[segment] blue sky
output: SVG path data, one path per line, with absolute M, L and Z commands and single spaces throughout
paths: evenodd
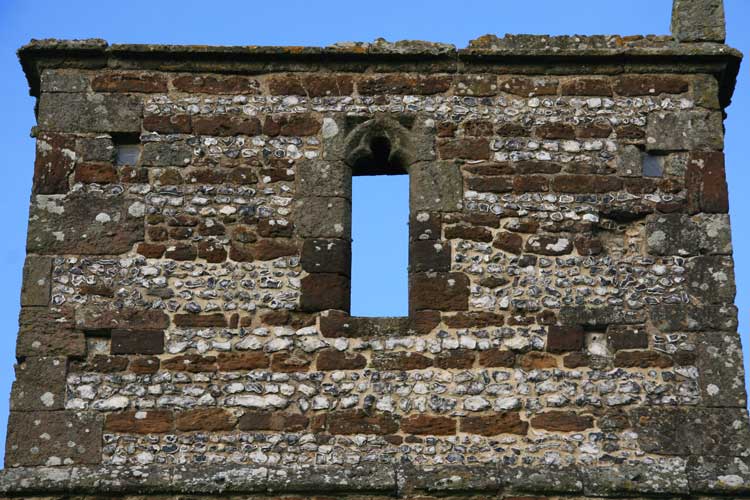
M 0 114 L 0 150 L 2 154 L 4 192 L 0 199 L 0 212 L 5 214 L 3 233 L 5 243 L 0 249 L 0 270 L 4 279 L 0 286 L 0 443 L 4 443 L 8 396 L 13 378 L 14 347 L 19 306 L 19 295 L 35 144 L 28 134 L 34 123 L 34 103 L 14 51 L 32 38 L 103 38 L 112 43 L 152 43 L 238 45 L 326 45 L 340 41 L 371 41 L 381 36 L 389 40 L 419 39 L 452 43 L 462 48 L 471 39 L 487 33 L 574 34 L 668 34 L 672 0 L 525 0 L 465 0 L 461 2 L 438 0 L 381 0 L 372 3 L 347 0 L 210 1 L 132 0 L 125 2 L 38 0 L 0 0 L 0 75 L 0 95 L 5 96 Z M 372 205 L 356 204 L 354 208 L 355 267 L 353 313 L 371 315 L 404 315 L 406 304 L 406 215 L 408 195 L 405 176 L 366 183 L 356 182 L 354 188 L 358 200 L 372 200 Z M 750 80 L 744 65 L 732 106 L 728 110 L 726 148 L 738 291 L 736 303 L 740 309 L 740 330 L 748 359 L 748 313 L 750 309 L 750 217 L 739 216 L 750 211 L 750 196 L 741 195 L 750 191 L 750 172 L 744 167 L 743 143 L 750 132 Z M 750 3 L 746 0 L 725 0 L 728 20 L 728 43 L 745 52 L 750 51 Z M 382 280 L 394 266 L 402 270 L 401 281 L 395 284 Z M 359 228 L 382 231 L 368 241 Z M 383 246 L 383 241 L 401 241 L 403 246 Z

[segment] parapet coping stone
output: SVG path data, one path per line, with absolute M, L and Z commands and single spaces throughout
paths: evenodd
M 703 72 L 715 73 L 721 80 L 722 94 L 727 102 L 733 91 L 742 55 L 740 51 L 724 44 L 709 42 L 681 43 L 672 36 L 639 36 L 599 35 L 587 36 L 507 35 L 503 37 L 485 35 L 470 42 L 466 48 L 460 49 L 450 44 L 408 40 L 392 42 L 381 39 L 371 42 L 343 42 L 324 47 L 292 46 L 229 46 L 142 44 L 110 44 L 102 39 L 64 40 L 54 39 L 32 40 L 17 51 L 30 86 L 32 96 L 38 96 L 41 71 L 48 68 L 161 70 L 180 72 L 236 73 L 259 73 L 273 71 L 318 71 L 327 67 L 332 70 L 362 72 L 365 64 L 376 64 L 379 71 L 391 64 L 417 63 L 424 65 L 419 69 L 431 72 L 454 73 L 473 72 L 472 65 L 479 65 L 479 71 L 491 71 L 491 65 L 508 65 L 523 71 L 523 65 L 544 66 L 535 73 L 555 72 L 550 68 L 556 64 L 583 63 L 586 69 L 598 64 L 608 66 L 607 70 L 614 73 L 624 64 L 643 64 L 653 73 L 653 65 L 669 65 L 674 68 L 699 65 Z
M 690 484 L 690 462 L 684 459 L 668 457 L 659 462 L 602 466 L 539 467 L 507 466 L 500 464 L 424 466 L 375 463 L 355 465 L 322 465 L 289 467 L 265 466 L 215 465 L 78 466 L 11 468 L 0 471 L 0 495 L 27 497 L 31 495 L 70 494 L 249 494 L 272 495 L 315 492 L 319 494 L 366 494 L 398 498 L 419 495 L 439 496 L 471 494 L 549 494 L 612 497 L 636 495 L 641 497 L 682 496 L 695 494 L 724 495 L 750 495 L 750 477 L 733 476 L 729 479 Z

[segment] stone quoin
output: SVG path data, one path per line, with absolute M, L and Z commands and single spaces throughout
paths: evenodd
M 410 41 L 337 44 L 326 48 L 109 45 L 101 40 L 37 40 L 20 49 L 19 56 L 37 106 L 36 153 L 5 468 L 0 474 L 0 498 L 52 499 L 323 498 L 667 498 L 750 497 L 750 434 L 737 315 L 723 145 L 723 117 L 733 92 L 742 54 L 725 45 L 722 0 L 674 0 L 672 36 L 482 36 L 461 50 L 446 44 Z M 410 176 L 409 316 L 395 318 L 352 317 L 350 304 L 352 176 L 398 174 Z

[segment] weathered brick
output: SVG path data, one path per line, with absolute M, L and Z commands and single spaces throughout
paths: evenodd
M 270 361 L 269 357 L 266 353 L 260 352 L 245 352 L 241 353 L 220 353 L 218 356 L 218 367 L 220 371 L 239 371 L 261 369 L 268 368 Z
M 575 139 L 576 135 L 575 129 L 573 125 L 557 122 L 555 123 L 549 123 L 541 125 L 535 128 L 535 135 L 544 139 Z
M 347 96 L 353 94 L 353 79 L 350 75 L 322 74 L 286 74 L 282 75 L 274 75 L 268 79 L 268 86 L 269 90 L 272 95 L 306 95 L 310 97 L 343 96 Z
M 441 416 L 421 415 L 414 415 L 402 418 L 400 423 L 401 431 L 407 434 L 440 436 L 441 435 L 453 435 L 456 431 L 456 423 L 455 419 Z
M 439 354 L 435 357 L 435 366 L 442 369 L 472 369 L 477 354 L 472 350 L 466 349 L 456 349 L 454 350 L 446 351 Z
M 176 326 L 181 327 L 195 328 L 218 327 L 227 327 L 227 322 L 226 317 L 223 313 L 203 314 L 194 314 L 189 313 L 185 314 L 176 314 L 174 317 L 174 322 Z
M 209 116 L 195 116 L 192 121 L 193 125 L 193 133 L 198 135 L 221 136 L 250 135 L 248 136 L 260 135 L 262 132 L 262 127 L 258 118 L 252 117 L 246 117 L 231 115 L 213 115 Z
M 115 183 L 119 181 L 118 176 L 114 166 L 110 163 L 82 163 L 77 166 L 75 170 L 75 182 L 104 184 Z
M 299 254 L 299 249 L 296 242 L 282 239 L 263 239 L 253 244 L 253 254 L 257 260 L 263 261 L 272 260 L 282 257 L 290 256 Z
M 157 373 L 160 367 L 160 361 L 158 357 L 154 356 L 146 356 L 142 357 L 131 358 L 127 367 L 128 371 L 137 374 L 152 374 Z
M 584 348 L 585 335 L 582 327 L 578 326 L 561 326 L 553 325 L 548 328 L 547 339 L 547 344 L 546 348 L 548 352 L 558 353 L 572 351 L 577 351 Z
M 204 259 L 209 263 L 217 263 L 224 262 L 227 256 L 227 252 L 219 241 L 213 240 L 209 240 L 198 243 L 197 247 L 197 254 L 198 258 Z
M 684 78 L 679 76 L 661 75 L 624 75 L 615 79 L 614 84 L 614 88 L 616 93 L 623 96 L 637 96 L 667 94 L 679 94 L 689 91 L 689 86 L 688 81 Z
M 234 75 L 192 75 L 181 75 L 173 78 L 172 84 L 176 90 L 188 93 L 225 94 L 258 94 L 260 86 L 257 80 L 249 77 Z
M 465 185 L 466 189 L 479 192 L 503 193 L 513 191 L 513 182 L 514 178 L 510 176 L 500 176 L 484 177 L 470 176 L 465 179 Z
M 369 434 L 381 435 L 398 433 L 399 425 L 390 414 L 382 413 L 368 414 L 363 410 L 355 409 L 353 410 L 342 410 L 331 412 L 328 416 L 328 429 L 331 434 L 336 435 Z
M 94 77 L 91 83 L 92 90 L 96 92 L 125 92 L 150 93 L 167 92 L 167 79 L 163 74 L 155 73 L 148 73 L 133 71 L 115 71 L 100 74 Z
M 493 238 L 491 233 L 487 228 L 479 226 L 474 226 L 466 224 L 448 226 L 445 230 L 445 239 L 458 239 L 481 242 L 491 242 Z
M 515 365 L 516 357 L 515 352 L 495 348 L 479 352 L 479 365 L 485 367 L 498 367 L 511 368 Z
M 63 194 L 69 191 L 69 183 L 68 178 L 75 166 L 77 156 L 75 139 L 65 134 L 41 133 L 38 137 L 36 143 L 36 156 L 35 160 L 32 192 L 38 194 Z
M 382 74 L 364 76 L 357 84 L 358 92 L 363 95 L 386 94 L 427 95 L 432 95 L 445 92 L 451 87 L 452 77 L 448 75 L 413 75 L 398 73 Z
M 502 232 L 497 234 L 493 243 L 493 247 L 509 253 L 520 254 L 523 249 L 523 238 L 517 234 L 509 232 Z
M 539 192 L 544 192 L 548 191 L 549 182 L 546 177 L 533 175 L 520 175 L 513 178 L 513 189 L 516 193 Z
M 499 85 L 501 91 L 507 93 L 527 97 L 547 95 L 555 95 L 558 93 L 559 81 L 555 79 L 544 78 L 542 77 L 537 78 L 525 77 L 508 77 L 500 80 Z
M 421 370 L 433 366 L 433 359 L 418 353 L 406 352 L 392 352 L 390 353 L 374 353 L 371 363 L 373 369 L 385 371 L 400 371 Z
M 555 432 L 581 432 L 593 427 L 594 422 L 593 417 L 586 415 L 581 415 L 574 412 L 560 411 L 549 411 L 533 416 L 530 421 L 531 425 L 535 428 Z
M 497 94 L 498 90 L 498 83 L 496 75 L 488 74 L 467 74 L 463 75 L 457 75 L 455 83 L 455 94 L 459 95 L 480 97 L 493 96 Z
M 541 369 L 558 368 L 558 362 L 556 358 L 549 354 L 536 351 L 534 351 L 521 355 L 518 359 L 518 366 L 525 370 L 532 370 Z
M 189 114 L 177 114 L 175 115 L 151 115 L 144 117 L 143 124 L 143 128 L 147 131 L 157 132 L 163 134 L 190 134 L 192 130 L 192 122 Z
M 293 113 L 295 114 L 275 115 L 266 116 L 263 126 L 263 133 L 272 137 L 279 136 L 305 136 L 316 135 L 320 130 L 322 123 L 319 119 L 309 114 Z
M 448 327 L 457 329 L 472 328 L 484 328 L 502 326 L 504 323 L 504 317 L 499 314 L 487 312 L 460 312 L 453 315 L 444 315 L 442 319 Z
M 602 241 L 598 238 L 587 235 L 580 235 L 575 238 L 574 245 L 579 255 L 584 256 L 592 256 L 601 254 L 604 249 Z
M 410 307 L 412 311 L 425 310 L 460 311 L 468 309 L 469 287 L 468 277 L 462 273 L 411 273 L 409 287 L 410 301 Z
M 686 187 L 688 191 L 688 198 L 689 210 L 693 213 L 700 211 L 708 213 L 728 213 L 728 196 L 724 161 L 724 154 L 720 152 L 692 152 L 689 157 L 686 178 Z
M 439 154 L 442 159 L 452 159 L 457 158 L 471 160 L 485 160 L 489 159 L 490 151 L 490 144 L 487 138 L 480 137 L 478 138 L 443 139 L 440 139 L 437 146 Z
M 169 326 L 169 318 L 162 310 L 129 308 L 115 309 L 110 309 L 105 306 L 90 305 L 76 308 L 75 313 L 75 325 L 78 329 L 91 331 L 117 329 L 148 330 L 163 330 Z
M 309 370 L 311 364 L 311 360 L 309 356 L 296 353 L 278 352 L 273 354 L 271 361 L 271 371 L 284 373 L 305 372 Z
M 674 364 L 671 358 L 665 354 L 656 351 L 642 350 L 634 351 L 621 351 L 616 353 L 614 361 L 615 366 L 625 368 L 669 368 Z
M 192 355 L 183 355 L 161 360 L 161 369 L 173 371 L 184 371 L 193 373 L 206 372 L 217 372 L 217 361 L 215 356 L 205 356 L 190 354 Z
M 589 175 L 560 175 L 552 178 L 552 190 L 563 193 L 603 193 L 620 190 L 622 184 L 622 180 L 616 177 L 611 176 Z
M 493 436 L 501 434 L 509 434 L 526 435 L 528 428 L 528 423 L 521 420 L 519 412 L 501 412 L 493 415 L 479 416 L 465 416 L 460 419 L 460 431 L 465 433 L 474 434 L 485 436 Z
M 245 431 L 265 430 L 281 432 L 298 432 L 307 429 L 309 424 L 309 418 L 301 414 L 296 414 L 276 412 L 256 411 L 247 411 L 240 417 L 238 426 L 240 430 Z
M 160 354 L 164 352 L 164 332 L 155 330 L 112 330 L 111 335 L 111 354 L 115 355 L 130 354 Z
M 351 353 L 339 351 L 335 349 L 326 349 L 319 352 L 316 359 L 316 369 L 322 371 L 349 370 L 357 370 L 365 368 L 367 364 L 367 360 L 363 355 L 356 353 Z
M 562 95 L 582 96 L 612 96 L 612 83 L 609 78 L 591 77 L 577 77 L 563 82 L 561 86 L 561 91 Z
M 107 415 L 104 426 L 104 430 L 111 433 L 134 434 L 155 434 L 172 432 L 174 429 L 174 416 L 172 410 L 140 410 L 120 413 L 112 413 Z
M 227 410 L 219 408 L 206 408 L 204 409 L 194 409 L 181 412 L 176 415 L 175 426 L 177 430 L 185 432 L 196 431 L 213 432 L 230 431 L 234 429 L 237 421 L 233 414 Z
M 196 260 L 198 253 L 195 245 L 179 243 L 174 245 L 168 246 L 165 252 L 165 258 L 180 261 L 185 261 Z M 182 233 L 186 239 L 193 232 L 190 230 L 184 230 Z M 178 231 L 172 230 L 169 235 L 173 237 L 178 236 Z
M 52 258 L 48 257 L 28 255 L 24 263 L 21 296 L 21 306 L 47 306 L 50 302 L 52 271 Z

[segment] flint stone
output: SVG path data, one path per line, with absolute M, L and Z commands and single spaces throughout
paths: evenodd
M 38 123 L 40 128 L 51 131 L 76 132 L 127 132 L 140 133 L 141 129 L 142 109 L 141 97 L 124 94 L 42 93 L 39 102 Z
M 705 406 L 746 408 L 747 404 L 747 398 L 744 383 L 744 368 L 739 334 L 731 332 L 709 332 L 700 334 L 697 338 L 697 350 L 696 363 L 700 376 L 700 383 L 702 394 L 702 401 Z
M 590 308 L 582 306 L 562 307 L 560 314 L 560 320 L 563 325 L 578 325 L 601 326 L 607 326 L 611 324 L 639 324 L 645 322 L 645 315 L 644 311 L 628 311 L 616 308 L 608 307 L 594 307 Z
M 88 255 L 121 254 L 130 250 L 135 243 L 144 239 L 144 217 L 132 217 L 127 210 L 136 201 L 121 197 L 104 198 L 90 194 L 85 196 L 75 196 L 67 197 L 38 195 L 33 198 L 27 240 L 27 249 L 28 253 L 49 254 L 69 254 Z
M 300 236 L 304 238 L 328 238 L 349 239 L 351 235 L 351 205 L 348 199 L 334 197 L 307 197 L 296 200 L 295 210 L 297 214 L 296 227 Z
M 31 357 L 16 365 L 16 378 L 12 387 L 10 407 L 11 411 L 50 411 L 63 409 L 65 401 L 67 369 L 67 358 L 41 357 Z
M 9 430 L 7 442 L 5 463 L 7 467 L 73 464 L 95 464 L 101 462 L 102 432 L 103 419 L 101 415 L 97 415 L 67 411 L 43 412 L 12 412 L 9 419 Z
M 424 162 L 413 165 L 410 170 L 410 209 L 412 213 L 419 211 L 450 212 L 460 211 L 462 205 L 463 191 L 463 182 L 459 168 L 455 163 L 448 161 L 437 161 L 435 162 Z
M 52 257 L 35 256 L 31 255 L 26 258 L 23 270 L 23 280 L 21 294 L 21 306 L 48 306 L 50 298 L 50 290 L 52 263 Z
M 661 152 L 701 150 L 723 150 L 723 122 L 721 113 L 717 111 L 696 111 L 682 111 L 678 113 L 662 112 L 651 113 L 648 118 L 646 147 L 648 151 Z
M 671 33 L 679 42 L 713 42 L 724 43 L 726 36 L 726 24 L 723 0 L 674 0 L 671 23 Z

